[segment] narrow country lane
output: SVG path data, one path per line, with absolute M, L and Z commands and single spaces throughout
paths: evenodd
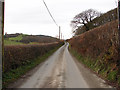
M 65 43 L 65 45 L 64 45 L 60 48 L 51 56 L 43 63 L 39 65 L 34 69 L 29 72 L 16 82 L 8 87 L 11 88 L 111 88 L 111 86 L 105 84 L 105 81 L 101 79 L 91 72 L 81 64 L 77 64 L 78 62 L 74 60 L 74 59 L 70 54 L 68 50 L 69 43 Z

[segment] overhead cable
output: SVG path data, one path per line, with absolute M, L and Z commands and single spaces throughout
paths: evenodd
M 44 0 L 43 1 L 43 2 L 49 14 L 56 25 L 58 26 L 58 25 L 52 15 L 50 11 L 47 6 L 47 5 Z

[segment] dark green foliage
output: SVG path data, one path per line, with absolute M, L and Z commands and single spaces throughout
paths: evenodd
M 108 73 L 108 78 L 107 76 L 108 80 L 109 80 L 113 82 L 116 81 L 117 73 L 117 71 L 112 71 Z

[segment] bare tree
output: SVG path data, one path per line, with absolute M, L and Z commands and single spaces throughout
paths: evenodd
M 82 25 L 84 25 L 86 29 L 87 32 L 89 30 L 89 26 L 86 25 L 90 22 L 92 22 L 93 19 L 101 15 L 101 13 L 93 9 L 89 9 L 87 10 L 86 10 L 82 12 L 75 16 L 71 22 L 71 27 L 72 25 L 73 31 L 74 33 L 75 31 L 74 30 L 77 30 L 75 29 Z

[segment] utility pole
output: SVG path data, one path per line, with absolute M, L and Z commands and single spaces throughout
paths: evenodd
M 118 31 L 119 29 L 118 33 L 119 43 L 119 50 L 120 48 L 120 0 L 118 0 Z M 119 51 L 120 53 L 120 50 Z
M 62 32 L 61 34 L 61 41 L 62 39 Z
M 60 38 L 60 31 L 61 33 L 60 29 L 60 25 L 59 28 L 59 40 Z
M 119 59 L 120 61 L 120 54 L 119 56 L 120 52 L 120 0 L 118 0 L 118 40 L 119 38 L 118 43 L 118 57 L 117 64 L 118 68 L 120 68 L 120 64 Z M 117 72 L 120 73 L 120 70 Z
M 2 8 L 0 10 L 0 89 L 2 89 L 2 71 L 4 71 L 4 64 L 3 60 L 4 56 L 4 0 L 0 0 L 0 4 Z
M 120 33 L 120 0 L 118 0 L 118 27 Z

